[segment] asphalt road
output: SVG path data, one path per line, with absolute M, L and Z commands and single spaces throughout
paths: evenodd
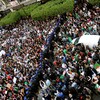
M 94 95 L 93 98 L 93 100 L 100 100 L 100 95 Z

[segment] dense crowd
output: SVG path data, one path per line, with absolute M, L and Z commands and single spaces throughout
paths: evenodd
M 99 16 L 98 8 L 90 9 L 87 8 L 87 4 L 84 4 L 84 5 L 83 9 L 80 9 L 79 6 L 76 7 L 73 15 L 68 13 L 66 16 L 66 19 L 64 16 L 64 22 L 60 27 L 59 31 L 55 34 L 54 41 L 52 41 L 51 49 L 49 50 L 52 52 L 48 52 L 52 55 L 52 59 L 49 58 L 51 57 L 46 57 L 44 60 L 45 69 L 43 71 L 43 80 L 40 81 L 40 87 L 42 88 L 40 92 L 40 94 L 38 100 L 42 100 L 42 99 L 47 100 L 51 100 L 52 97 L 53 99 L 54 100 L 92 100 L 93 95 L 96 94 L 96 95 L 100 93 L 100 45 L 92 49 L 88 48 L 90 47 L 88 46 L 85 47 L 83 44 L 77 45 L 73 45 L 72 43 L 72 39 L 79 37 L 86 34 L 91 35 L 99 35 L 99 29 L 98 14 Z M 53 59 L 53 64 L 52 62 Z
M 28 87 L 30 79 L 32 76 L 34 72 L 39 65 L 39 61 L 40 55 L 39 55 L 42 50 L 44 50 L 45 46 L 46 40 L 49 34 L 49 32 L 51 32 L 53 27 L 55 26 L 55 22 L 56 18 L 53 20 L 50 19 L 45 21 L 36 21 L 36 22 L 31 19 L 28 18 L 27 20 L 21 20 L 14 28 L 12 27 L 6 29 L 2 29 L 0 35 L 0 73 L 0 99 L 5 100 L 13 100 L 11 99 L 21 100 L 23 99 L 24 93 L 25 88 Z
M 98 47 L 92 50 L 87 46 L 85 49 L 83 44 L 77 46 L 72 44 L 71 42 L 74 38 L 82 36 L 84 34 L 92 34 L 99 35 L 99 28 L 98 15 L 99 17 L 98 7 L 96 7 L 92 9 L 88 9 L 86 2 L 81 10 L 77 5 L 74 10 L 73 14 L 69 13 L 65 15 L 64 15 L 63 19 L 61 16 L 61 22 L 60 27 L 58 27 L 55 33 L 53 40 L 50 45 L 48 50 L 46 52 L 46 50 L 45 46 L 47 42 L 47 38 L 49 37 L 55 26 L 56 22 L 58 18 L 56 17 L 52 19 L 49 19 L 45 21 L 33 21 L 33 20 L 29 18 L 24 20 L 22 20 L 17 24 L 13 26 L 15 28 L 7 27 L 7 29 L 1 29 L 0 34 L 0 89 L 0 99 L 5 100 L 32 100 L 29 98 L 35 95 L 36 99 L 41 100 L 44 98 L 44 100 L 50 100 L 55 98 L 58 100 L 91 100 L 91 97 L 92 93 L 98 94 L 100 91 L 100 72 L 94 67 L 97 63 L 98 67 L 100 64 L 100 47 Z M 42 52 L 44 53 L 43 62 L 42 61 L 43 66 L 42 70 L 41 70 L 39 78 L 38 82 L 34 83 L 32 88 L 33 92 L 33 93 L 26 92 L 27 89 L 30 89 L 30 79 L 34 80 L 33 77 L 36 70 L 38 69 L 39 65 L 40 53 Z M 35 85 L 34 85 L 35 84 L 39 87 L 39 91 L 35 93 L 34 91 L 38 89 Z

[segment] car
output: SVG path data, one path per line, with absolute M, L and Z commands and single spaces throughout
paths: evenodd
M 72 40 L 72 44 L 76 45 L 81 44 L 82 44 L 86 47 L 87 46 L 92 49 L 94 47 L 96 47 L 100 45 L 100 35 L 84 35 L 80 37 L 78 37 Z

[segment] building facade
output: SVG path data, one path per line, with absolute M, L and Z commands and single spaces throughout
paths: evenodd
M 28 5 L 38 1 L 40 0 L 0 0 L 0 11 L 4 11 L 10 9 L 12 12 L 13 10 L 13 8 L 17 8 L 17 6 L 24 5 Z

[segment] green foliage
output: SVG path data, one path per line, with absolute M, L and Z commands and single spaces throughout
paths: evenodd
M 89 2 L 93 5 L 100 4 L 100 0 L 89 0 Z
M 21 17 L 19 13 L 20 12 L 14 11 L 16 12 L 12 12 L 6 15 L 5 17 L 0 20 L 0 26 L 2 26 L 10 24 L 17 22 L 20 18 Z
M 73 11 L 74 5 L 74 0 L 51 0 L 46 3 L 41 5 L 40 3 L 36 3 L 31 5 L 29 5 L 18 10 L 19 11 L 11 12 L 5 16 L 5 17 L 0 20 L 0 26 L 8 25 L 16 22 L 22 17 L 30 16 L 31 14 L 31 17 L 35 20 L 43 20 L 49 17 L 55 16 L 59 14 L 66 13 L 64 12 L 69 12 Z
M 37 8 L 40 4 L 38 3 L 34 3 L 36 4 L 29 5 L 18 10 L 18 11 L 22 17 L 29 16 L 33 10 Z
M 30 15 L 30 14 L 34 9 L 40 5 L 39 3 L 34 3 L 36 4 L 29 5 L 18 10 L 19 11 L 11 12 L 5 16 L 5 17 L 0 20 L 0 26 L 3 26 L 11 24 L 17 22 L 21 17 L 25 17 Z
M 72 0 L 51 0 L 51 1 L 46 3 L 46 4 L 40 6 L 34 10 L 32 11 L 31 16 L 34 20 L 42 20 L 49 17 L 56 16 L 56 15 L 64 13 L 69 11 L 69 12 L 73 11 L 74 3 L 74 1 Z

